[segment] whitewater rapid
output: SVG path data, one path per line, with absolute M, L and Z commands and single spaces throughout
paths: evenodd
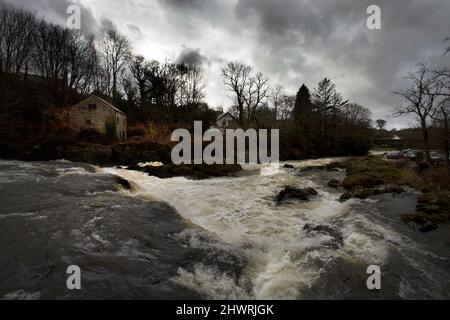
M 352 277 L 352 273 L 359 272 L 354 277 L 363 281 L 368 265 L 386 265 L 393 250 L 403 254 L 399 247 L 404 247 L 407 256 L 414 252 L 414 262 L 421 271 L 427 259 L 416 259 L 417 253 L 424 250 L 408 236 L 395 230 L 396 223 L 392 226 L 383 219 L 378 200 L 352 200 L 342 203 L 338 201 L 341 191 L 326 187 L 326 183 L 331 179 L 344 179 L 345 172 L 328 172 L 324 170 L 312 170 L 301 172 L 301 168 L 327 164 L 337 159 L 323 159 L 289 163 L 297 169 L 280 169 L 277 173 L 261 175 L 255 168 L 246 168 L 248 173 L 240 177 L 191 180 L 184 178 L 160 179 L 140 172 L 117 169 L 104 169 L 105 172 L 118 175 L 132 182 L 135 188 L 131 196 L 163 201 L 169 204 L 184 218 L 215 235 L 232 247 L 236 254 L 243 255 L 248 262 L 240 278 L 236 279 L 202 264 L 196 265 L 195 270 L 188 271 L 180 268 L 177 276 L 172 280 L 191 289 L 202 292 L 211 298 L 278 299 L 295 299 L 309 296 L 313 290 L 321 285 L 335 262 L 337 268 L 344 267 L 347 277 Z M 318 189 L 319 195 L 308 202 L 290 202 L 279 205 L 273 200 L 286 184 L 303 188 L 310 187 Z M 344 244 L 340 249 L 325 245 L 332 240 L 329 235 L 307 233 L 303 227 L 308 224 L 336 226 L 343 234 Z M 407 275 L 403 280 L 399 279 L 397 294 L 406 298 L 410 297 Z M 414 209 L 414 202 L 411 196 L 403 200 L 405 213 Z M 191 245 L 209 245 L 198 241 L 195 235 L 189 234 Z M 339 284 L 343 279 L 336 278 L 336 285 L 328 285 L 338 291 Z M 354 284 L 367 291 L 365 282 Z M 323 292 L 324 297 L 330 297 Z

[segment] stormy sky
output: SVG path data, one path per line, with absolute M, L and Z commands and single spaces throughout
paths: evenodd
M 221 79 L 220 70 L 228 61 L 241 61 L 252 65 L 271 79 L 272 85 L 283 85 L 288 93 L 295 94 L 303 82 L 312 90 L 323 77 L 330 77 L 336 84 L 338 89 L 350 100 L 368 107 L 373 111 L 374 119 L 385 118 L 391 128 L 412 125 L 412 119 L 397 119 L 390 116 L 393 105 L 399 104 L 399 100 L 391 92 L 405 87 L 404 76 L 423 60 L 438 65 L 450 65 L 450 57 L 443 57 L 444 39 L 450 36 L 450 0 L 388 0 L 384 1 L 346 0 L 132 0 L 6 0 L 12 4 L 36 11 L 38 15 L 52 22 L 64 24 L 67 18 L 66 9 L 71 4 L 78 4 L 82 9 L 82 28 L 85 33 L 100 35 L 104 30 L 116 29 L 129 36 L 132 41 L 135 52 L 143 55 L 149 59 L 183 61 L 203 66 L 207 86 L 207 102 L 214 106 L 230 107 L 231 101 Z M 380 5 L 382 30 L 369 30 L 366 25 L 368 5 Z

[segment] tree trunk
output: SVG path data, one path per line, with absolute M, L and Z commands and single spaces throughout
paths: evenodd
M 421 125 L 423 140 L 424 144 L 424 148 L 426 159 L 427 162 L 431 164 L 432 162 L 430 154 L 429 140 L 429 136 L 427 126 L 425 120 L 421 120 Z
M 448 113 L 444 110 L 442 110 L 444 119 L 443 118 L 444 130 L 444 140 L 445 160 L 446 163 L 449 164 L 450 160 L 449 161 L 450 155 L 450 140 L 449 133 L 450 135 L 449 128 Z

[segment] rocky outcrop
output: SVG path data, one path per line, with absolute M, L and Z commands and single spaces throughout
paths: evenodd
M 181 165 L 168 164 L 160 166 L 149 166 L 145 167 L 135 166 L 131 166 L 127 169 L 141 171 L 146 173 L 152 176 L 155 176 L 163 179 L 183 176 L 189 178 L 198 180 L 207 179 L 213 177 L 224 177 L 229 176 L 242 170 L 242 167 L 239 165 L 208 165 L 204 164 L 200 165 Z
M 309 200 L 311 196 L 315 196 L 319 194 L 318 193 L 315 189 L 311 188 L 295 188 L 290 186 L 286 186 L 278 195 L 276 198 L 276 202 L 279 203 L 289 199 L 295 199 L 305 201 Z
M 341 195 L 340 200 L 341 202 L 345 202 L 351 198 L 366 199 L 372 196 L 390 193 L 393 194 L 399 194 L 404 192 L 404 189 L 402 187 L 395 185 L 386 185 L 376 188 L 372 188 L 356 187 L 349 191 L 348 191 Z

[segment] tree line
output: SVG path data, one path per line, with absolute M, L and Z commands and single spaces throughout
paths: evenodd
M 232 94 L 233 104 L 231 111 L 242 127 L 250 127 L 277 128 L 281 129 L 282 145 L 286 158 L 299 158 L 329 155 L 363 154 L 367 152 L 370 146 L 370 138 L 372 131 L 371 112 L 368 108 L 355 103 L 350 103 L 337 89 L 335 84 L 328 77 L 321 80 L 312 92 L 303 84 L 296 95 L 288 95 L 281 86 L 271 87 L 268 77 L 259 72 L 255 72 L 253 67 L 240 62 L 231 62 L 221 69 L 225 85 Z
M 34 137 L 33 126 L 36 122 L 47 123 L 52 117 L 47 111 L 49 107 L 63 107 L 72 105 L 91 92 L 109 100 L 128 114 L 129 122 L 133 125 L 150 121 L 169 124 L 187 125 L 197 119 L 211 124 L 219 114 L 205 103 L 205 83 L 202 68 L 196 65 L 167 61 L 163 62 L 146 60 L 143 56 L 133 54 L 132 44 L 126 36 L 114 30 L 104 32 L 99 39 L 65 27 L 39 20 L 35 14 L 0 3 L 0 82 L 3 98 L 0 102 L 1 127 L 10 130 L 16 119 L 29 119 L 18 131 L 22 134 L 27 131 Z M 281 86 L 272 86 L 269 78 L 249 65 L 239 62 L 229 62 L 221 71 L 225 88 L 232 93 L 232 112 L 242 128 L 279 128 L 289 157 L 303 157 L 366 152 L 370 143 L 371 114 L 369 109 L 345 99 L 330 79 L 324 78 L 311 93 L 304 84 L 296 95 L 288 95 Z

